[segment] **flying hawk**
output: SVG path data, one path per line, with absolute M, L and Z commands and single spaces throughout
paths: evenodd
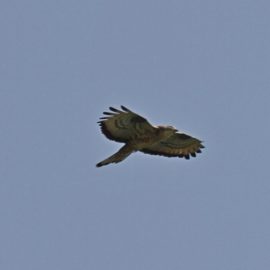
M 146 119 L 123 106 L 121 106 L 122 111 L 114 108 L 110 107 L 111 112 L 103 112 L 105 116 L 100 118 L 99 124 L 102 132 L 108 139 L 125 144 L 119 151 L 95 165 L 99 167 L 112 163 L 116 163 L 120 162 L 129 156 L 133 152 L 138 151 L 149 154 L 158 155 L 169 157 L 178 157 L 188 159 L 191 157 L 196 157 L 196 153 L 201 153 L 201 149 L 204 148 L 201 141 L 183 133 L 177 133 L 178 130 L 171 126 L 152 126 Z

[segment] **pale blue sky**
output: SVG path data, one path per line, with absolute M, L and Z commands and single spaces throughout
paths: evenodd
M 1 34 L 0 53 L 0 149 L 0 268 L 4 270 L 74 270 L 151 270 L 240 270 L 270 270 L 270 175 L 269 170 L 270 106 L 270 1 L 228 0 L 224 1 L 204 0 L 167 1 L 49 0 L 2 0 L 0 6 L 0 30 Z M 152 124 L 168 124 L 203 140 L 206 147 L 201 155 L 188 161 L 135 153 L 122 163 L 97 169 L 94 164 L 115 152 L 122 145 L 108 140 L 102 135 L 96 122 L 107 107 L 124 105 L 148 118 Z

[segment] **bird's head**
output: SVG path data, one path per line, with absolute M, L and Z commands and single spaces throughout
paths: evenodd
M 161 132 L 165 135 L 170 136 L 177 132 L 178 130 L 172 126 L 157 126 L 160 131 Z

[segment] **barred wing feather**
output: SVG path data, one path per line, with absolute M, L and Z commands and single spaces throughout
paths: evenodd
M 122 111 L 114 108 L 110 107 L 111 112 L 106 112 L 102 113 L 106 116 L 101 117 L 99 122 L 102 132 L 108 139 L 113 140 L 119 142 L 127 142 L 131 139 L 134 139 L 134 136 L 139 136 L 143 137 L 153 133 L 155 129 L 146 119 L 123 106 L 121 106 Z
M 181 133 L 175 133 L 175 134 L 171 136 L 165 140 L 162 140 L 145 148 L 141 150 L 141 152 L 149 154 L 166 156 L 167 157 L 183 157 L 187 159 L 191 158 L 189 157 L 191 156 L 195 158 L 197 153 L 201 153 L 201 149 L 204 148 L 201 141 L 188 135 Z

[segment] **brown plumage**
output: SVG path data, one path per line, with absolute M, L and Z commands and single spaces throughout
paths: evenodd
M 183 133 L 177 133 L 177 130 L 171 126 L 152 126 L 146 119 L 123 106 L 122 105 L 120 110 L 110 107 L 111 112 L 103 112 L 105 116 L 101 117 L 99 123 L 102 132 L 108 139 L 123 143 L 125 144 L 120 150 L 113 155 L 95 165 L 99 167 L 112 163 L 117 163 L 123 160 L 133 152 L 138 151 L 149 154 L 170 157 L 179 157 L 189 159 L 190 156 L 195 157 L 197 153 L 201 153 L 201 149 L 204 148 L 201 141 Z

